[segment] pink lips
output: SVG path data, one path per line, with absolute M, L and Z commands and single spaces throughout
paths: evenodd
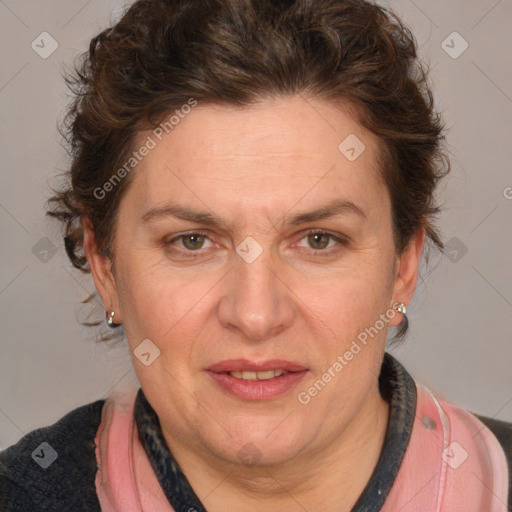
M 240 399 L 249 400 L 267 400 L 280 396 L 295 387 L 308 373 L 308 369 L 299 364 L 283 360 L 270 360 L 258 363 L 243 359 L 230 359 L 214 364 L 206 369 L 207 373 L 220 388 L 226 392 Z M 256 371 L 254 372 L 273 370 L 284 370 L 289 373 L 266 380 L 246 380 L 234 377 L 228 374 L 228 372 L 243 371 Z

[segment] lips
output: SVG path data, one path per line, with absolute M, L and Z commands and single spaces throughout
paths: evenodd
M 293 389 L 308 374 L 308 369 L 300 364 L 284 360 L 269 360 L 261 362 L 256 362 L 245 359 L 231 359 L 214 364 L 206 369 L 207 373 L 218 386 L 225 392 L 240 399 L 249 400 L 266 400 L 278 397 Z

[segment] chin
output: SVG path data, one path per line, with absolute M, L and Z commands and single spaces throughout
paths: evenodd
M 282 464 L 296 456 L 304 448 L 304 433 L 298 425 L 289 424 L 284 427 L 284 423 L 290 419 L 286 420 L 286 415 L 282 415 L 278 420 L 267 418 L 259 422 L 253 418 L 230 426 L 226 425 L 226 429 L 231 435 L 227 434 L 223 429 L 220 439 L 209 438 L 206 442 L 210 444 L 212 452 L 215 452 L 217 456 L 237 465 L 241 464 L 249 466 L 262 466 Z

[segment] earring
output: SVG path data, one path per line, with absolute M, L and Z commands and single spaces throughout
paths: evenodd
M 399 302 L 396 308 L 396 310 L 399 312 L 405 315 L 407 311 L 406 306 L 403 302 Z
M 114 328 L 115 328 L 121 325 L 122 324 L 119 324 L 115 323 L 113 319 L 114 319 L 115 313 L 114 311 L 109 311 L 111 312 L 106 311 L 106 322 L 109 327 Z

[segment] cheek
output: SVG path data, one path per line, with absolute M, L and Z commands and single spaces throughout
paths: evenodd
M 153 340 L 160 345 L 169 339 L 178 340 L 181 346 L 186 344 L 186 339 L 192 337 L 201 326 L 200 317 L 204 316 L 207 308 L 211 307 L 211 297 L 208 293 L 216 283 L 213 276 L 205 276 L 201 279 L 192 279 L 180 274 L 179 270 L 167 268 L 161 265 L 146 265 L 143 261 L 134 259 L 120 270 L 124 276 L 118 285 L 119 301 L 123 316 L 123 322 L 126 326 L 127 338 L 130 333 L 133 340 L 148 338 Z
M 312 278 L 304 276 L 296 281 L 297 294 L 312 311 L 318 314 L 329 328 L 336 332 L 344 332 L 351 335 L 350 329 L 361 329 L 371 324 L 389 309 L 393 290 L 394 278 L 392 268 L 392 257 L 385 251 L 369 251 L 354 258 L 350 265 L 329 274 Z

